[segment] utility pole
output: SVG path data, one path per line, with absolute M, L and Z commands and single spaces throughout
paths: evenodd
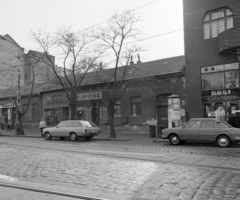
M 18 70 L 17 87 L 17 99 L 16 104 L 17 104 L 16 106 L 17 110 L 16 115 L 16 119 L 15 134 L 17 135 L 21 134 L 19 118 L 19 113 L 21 110 L 21 101 L 20 84 L 20 54 L 19 50 L 20 50 L 19 46 L 17 45 L 13 42 L 5 37 L 1 35 L 0 34 L 0 38 L 11 43 L 16 47 L 17 47 L 18 53 L 17 60 L 18 58 L 18 64 L 17 68 L 18 66 L 17 72 Z

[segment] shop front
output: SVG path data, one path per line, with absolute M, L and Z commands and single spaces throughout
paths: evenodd
M 15 120 L 16 116 L 16 105 L 13 103 L 8 103 L 0 105 L 0 119 L 1 129 L 5 129 L 9 130 L 14 129 Z
M 69 109 L 66 95 L 61 93 L 56 93 L 58 94 L 53 94 L 44 96 L 44 116 L 47 126 L 53 126 L 57 124 L 61 121 L 64 120 L 68 120 L 69 114 Z
M 203 92 L 203 109 L 204 117 L 209 118 L 209 117 L 216 118 L 224 119 L 224 120 L 228 121 L 229 117 L 235 115 L 240 112 L 240 89 L 234 89 L 230 90 L 226 90 L 208 91 Z
M 92 121 L 99 125 L 100 121 L 102 121 L 102 109 L 103 111 L 102 102 L 102 92 L 91 92 L 87 93 L 81 93 L 77 94 L 77 112 L 76 119 L 79 119 Z M 52 94 L 48 94 L 44 95 L 44 115 L 47 126 L 53 126 L 57 124 L 59 122 L 63 120 L 67 120 L 70 119 L 70 111 L 66 94 L 62 93 L 54 93 L 56 94 L 50 93 Z
M 203 113 L 203 117 L 214 117 L 222 119 L 228 121 L 229 117 L 236 114 L 240 112 L 240 99 L 239 76 L 239 63 L 230 63 L 226 64 L 204 67 L 201 68 L 202 80 L 202 91 Z

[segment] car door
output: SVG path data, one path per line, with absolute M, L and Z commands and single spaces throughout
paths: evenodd
M 53 134 L 51 135 L 53 136 L 60 137 L 64 137 L 65 136 L 66 138 L 65 134 L 66 124 L 67 126 L 67 121 L 63 121 L 58 124 L 57 125 L 55 130 Z
M 182 129 L 181 134 L 181 140 L 186 141 L 195 140 L 199 140 L 199 136 L 200 130 L 201 120 L 193 120 L 189 121 Z
M 215 124 L 217 123 L 213 120 L 203 120 L 201 124 L 200 131 L 200 141 L 214 141 L 216 137 L 217 133 L 218 135 L 219 127 Z
M 75 133 L 78 133 L 76 134 L 80 136 L 83 135 L 84 131 L 85 131 L 81 122 L 80 121 L 76 121 L 74 122 L 73 123 L 73 128 Z

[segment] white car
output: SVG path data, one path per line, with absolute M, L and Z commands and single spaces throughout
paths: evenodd
M 78 139 L 79 138 L 83 138 L 87 141 L 89 141 L 95 136 L 99 135 L 101 132 L 100 128 L 94 123 L 90 121 L 78 120 L 70 120 L 66 121 L 62 121 L 58 123 L 55 127 L 44 128 L 43 131 L 46 140 L 51 140 L 53 136 L 54 137 L 57 137 L 63 140 L 67 137 L 71 137 L 69 138 L 74 141 Z

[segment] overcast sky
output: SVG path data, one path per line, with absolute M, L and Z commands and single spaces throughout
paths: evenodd
M 47 31 L 53 32 L 57 31 L 60 27 L 71 27 L 75 30 L 82 30 L 88 27 L 101 23 L 108 19 L 114 12 L 129 9 L 136 9 L 136 13 L 140 15 L 142 20 L 139 27 L 143 31 L 142 39 L 146 39 L 136 43 L 139 46 L 143 47 L 146 51 L 140 54 L 142 63 L 143 62 L 182 55 L 184 54 L 183 27 L 182 0 L 104 0 L 0 0 L 1 10 L 0 15 L 1 35 L 9 34 L 21 46 L 27 50 L 36 50 L 36 46 L 30 39 L 31 30 L 43 29 Z

